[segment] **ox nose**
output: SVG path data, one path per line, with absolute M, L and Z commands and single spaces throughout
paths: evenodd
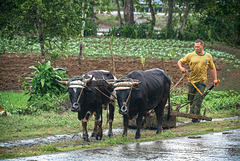
M 79 112 L 80 108 L 78 103 L 76 102 L 74 103 L 73 104 L 71 110 L 73 112 Z
M 127 114 L 127 106 L 123 105 L 120 109 L 120 114 Z

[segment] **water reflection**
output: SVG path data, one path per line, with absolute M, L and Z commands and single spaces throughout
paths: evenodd
M 146 160 L 196 160 L 201 161 L 206 160 L 210 161 L 214 160 L 240 160 L 240 134 L 239 136 L 240 128 L 235 130 L 231 130 L 227 132 L 223 132 L 201 135 L 199 138 L 198 136 L 192 137 L 180 137 L 171 139 L 167 139 L 149 142 L 145 142 L 123 145 L 111 147 L 90 149 L 86 150 L 81 150 L 55 154 L 44 155 L 32 157 L 12 159 L 13 160 L 60 160 L 87 161 L 91 160 L 106 161 L 112 161 L 125 160 L 132 161 L 139 160 L 137 161 Z

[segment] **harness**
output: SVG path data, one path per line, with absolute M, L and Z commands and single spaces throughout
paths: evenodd
M 84 80 L 87 80 L 83 77 L 75 76 L 75 77 L 69 80 L 67 84 L 69 88 L 81 88 L 81 90 L 77 100 L 78 103 L 79 101 L 81 96 L 84 88 L 88 86 L 86 84 L 88 83 Z M 98 83 L 103 81 L 96 81 L 95 83 L 91 83 L 91 86 L 94 86 L 95 89 L 103 95 L 111 100 L 111 98 L 99 89 L 98 86 L 104 86 L 106 85 L 106 81 L 105 83 Z M 105 90 L 116 99 L 116 95 L 115 97 L 108 89 L 104 87 Z
M 135 84 L 136 86 L 138 83 L 139 82 L 134 82 L 134 80 L 132 78 L 122 77 L 116 81 L 113 85 L 115 91 L 119 90 L 123 90 L 130 89 L 128 96 L 125 102 L 123 102 L 123 105 L 120 110 L 123 112 L 126 112 L 127 111 L 127 107 L 126 106 L 129 100 L 132 93 L 132 90 Z

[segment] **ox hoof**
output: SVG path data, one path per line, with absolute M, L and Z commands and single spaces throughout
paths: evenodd
M 141 135 L 135 135 L 135 139 L 140 139 Z
M 102 136 L 98 136 L 97 135 L 96 140 L 102 140 Z
M 110 133 L 108 135 L 109 138 L 113 137 L 113 135 L 114 134 Z
M 92 133 L 91 136 L 92 137 L 96 137 L 96 133 Z
M 83 140 L 89 142 L 89 138 L 87 137 L 83 137 Z

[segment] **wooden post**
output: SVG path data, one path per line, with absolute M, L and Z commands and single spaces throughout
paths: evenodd
M 111 44 L 111 41 L 109 41 L 110 48 L 112 60 L 113 74 L 114 76 L 116 74 L 115 65 L 114 57 Z
M 163 58 L 161 59 L 162 61 L 163 70 L 166 72 L 164 60 Z

